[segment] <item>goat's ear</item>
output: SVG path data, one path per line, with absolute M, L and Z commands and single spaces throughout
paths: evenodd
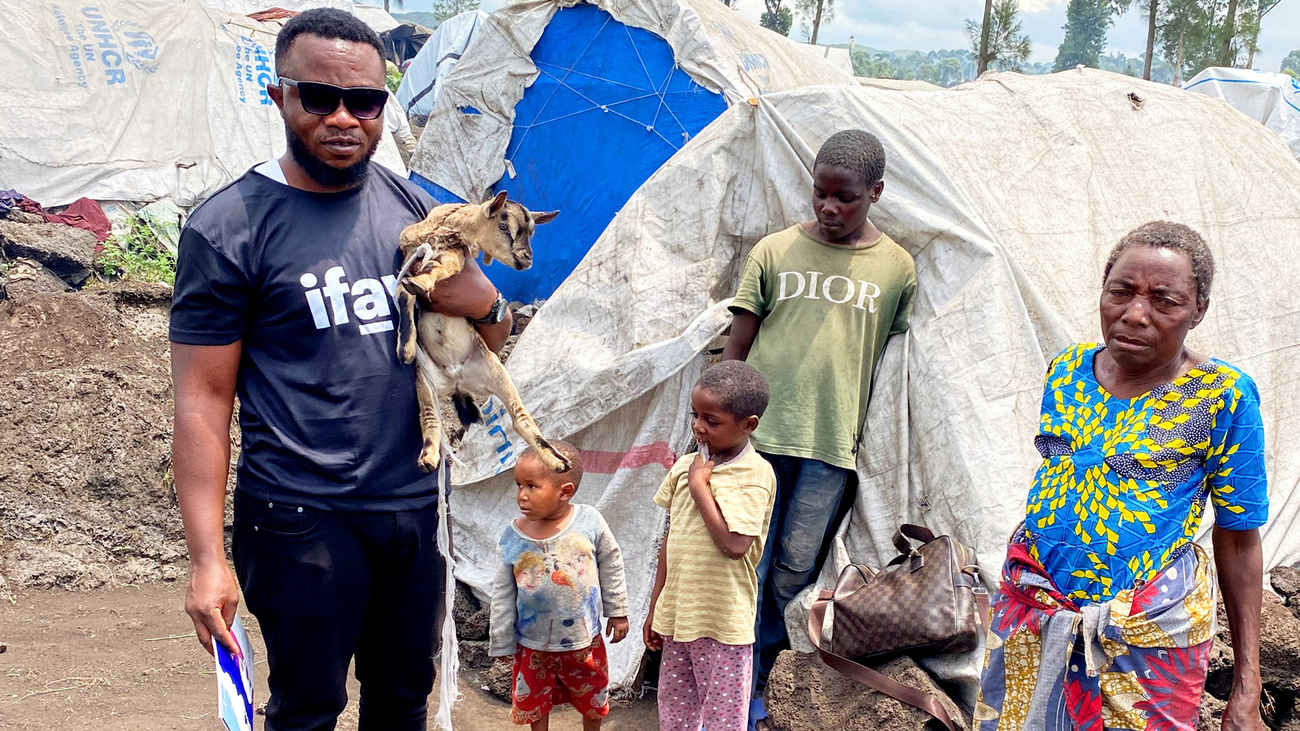
M 485 218 L 494 218 L 500 214 L 504 209 L 507 199 L 507 191 L 501 191 L 492 199 L 483 204 L 483 210 Z
M 532 213 L 535 226 L 536 225 L 540 225 L 548 223 L 554 220 L 560 213 L 558 210 L 548 212 Z

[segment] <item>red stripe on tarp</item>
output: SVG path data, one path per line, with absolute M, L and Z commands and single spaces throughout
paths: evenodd
M 647 445 L 634 447 L 624 452 L 580 450 L 584 472 L 611 474 L 623 469 L 633 469 L 654 464 L 659 464 L 666 468 L 671 468 L 676 461 L 677 456 L 665 440 Z

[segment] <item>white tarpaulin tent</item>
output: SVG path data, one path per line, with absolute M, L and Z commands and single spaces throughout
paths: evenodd
M 820 144 L 837 130 L 862 127 L 882 139 L 888 158 L 884 197 L 872 210 L 873 221 L 916 257 L 919 287 L 910 333 L 891 340 L 881 362 L 858 467 L 861 487 L 839 544 L 853 560 L 879 565 L 894 554 L 889 538 L 900 521 L 921 522 L 976 546 L 987 569 L 996 576 L 1006 539 L 1023 514 L 1025 497 L 1039 460 L 1033 445 L 1045 366 L 1066 344 L 1098 339 L 1097 308 L 1102 267 L 1109 249 L 1130 229 L 1155 218 L 1185 222 L 1205 235 L 1218 261 L 1212 304 L 1190 345 L 1245 369 L 1260 384 L 1267 435 L 1272 514 L 1264 535 L 1265 567 L 1300 560 L 1300 449 L 1300 399 L 1294 370 L 1300 359 L 1300 220 L 1300 167 L 1276 137 L 1222 104 L 1172 88 L 1089 69 L 1039 77 L 996 73 L 949 91 L 900 91 L 863 87 L 819 87 L 771 95 L 727 111 L 643 185 L 524 332 L 508 362 L 514 380 L 545 435 L 570 439 L 585 453 L 587 474 L 576 499 L 601 508 L 623 548 L 632 613 L 629 641 L 610 647 L 613 679 L 627 684 L 635 671 L 663 516 L 650 499 L 674 458 L 689 447 L 687 394 L 703 363 L 702 351 L 730 322 L 726 308 L 746 252 L 762 236 L 810 217 L 811 163 Z M 500 529 L 517 511 L 508 468 L 521 448 L 498 404 L 491 403 L 487 423 L 466 435 L 452 508 L 460 578 L 483 590 L 494 575 Z
M 1246 69 L 1213 67 L 1203 70 L 1183 85 L 1184 89 L 1216 97 L 1261 123 L 1268 129 L 1282 137 L 1296 158 L 1300 160 L 1300 81 L 1285 74 Z
M 630 196 L 662 164 L 730 106 L 764 93 L 817 84 L 854 84 L 853 76 L 820 57 L 821 48 L 797 44 L 744 18 L 716 0 L 514 0 L 481 23 L 458 63 L 441 85 L 421 143 L 411 160 L 412 178 L 441 202 L 480 201 L 488 191 L 503 192 L 536 210 L 561 210 L 560 218 L 535 232 L 534 247 L 551 253 L 526 271 L 499 269 L 487 274 L 507 298 L 527 302 L 548 298 L 573 269 Z
M 396 94 L 399 101 L 409 115 L 427 117 L 432 113 L 434 101 L 437 97 L 439 88 L 458 62 L 476 31 L 489 16 L 485 12 L 476 9 L 459 14 L 442 22 L 425 43 L 406 71 Z
M 43 0 L 0 0 L 0 65 L 7 71 L 0 83 L 6 110 L 0 117 L 0 187 L 13 188 L 46 206 L 63 205 L 82 196 L 100 200 L 148 201 L 168 197 L 181 206 L 193 205 L 261 161 L 283 154 L 286 146 L 283 123 L 264 86 L 274 80 L 274 43 L 279 24 L 256 22 L 245 16 L 214 9 L 208 2 L 246 5 L 242 0 L 109 0 L 92 4 L 72 4 Z M 406 175 L 395 143 L 386 134 L 374 160 Z
M 350 9 L 352 13 L 362 20 L 377 33 L 384 33 L 397 27 L 401 24 L 381 7 L 365 5 L 358 3 L 353 3 Z
M 515 118 L 515 107 L 540 72 L 529 55 L 557 11 L 581 4 L 578 0 L 516 0 L 497 11 L 481 26 L 442 89 L 426 128 L 431 142 L 419 148 L 412 161 L 413 170 L 465 200 L 481 200 L 506 171 L 505 156 Z M 851 75 L 822 60 L 818 49 L 799 44 L 738 17 L 734 11 L 715 0 L 601 0 L 591 3 L 625 25 L 650 31 L 667 42 L 679 67 L 704 88 L 724 95 L 729 105 L 759 94 L 816 84 L 855 83 Z M 456 154 L 447 154 L 442 141 L 455 141 Z

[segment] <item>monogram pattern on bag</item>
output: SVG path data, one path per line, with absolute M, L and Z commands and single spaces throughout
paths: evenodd
M 837 586 L 833 620 L 832 651 L 847 657 L 879 655 L 916 648 L 927 648 L 936 652 L 954 652 L 972 649 L 977 641 L 978 628 L 973 619 L 973 598 L 967 586 L 958 586 L 956 578 L 965 565 L 975 565 L 973 555 L 966 557 L 967 551 L 944 535 L 916 549 L 924 564 L 914 570 L 913 558 L 905 559 L 901 565 L 882 571 L 871 580 L 846 594 Z M 847 570 L 841 579 L 860 583 L 860 579 Z

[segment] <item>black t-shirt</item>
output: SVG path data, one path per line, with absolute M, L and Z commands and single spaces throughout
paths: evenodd
M 401 510 L 421 508 L 436 500 L 437 479 L 416 466 L 421 444 L 414 367 L 401 364 L 395 355 L 397 246 L 402 228 L 422 219 L 435 203 L 425 191 L 374 164 L 364 185 L 338 194 L 318 194 L 295 189 L 251 170 L 195 209 L 180 237 L 177 274 L 170 323 L 170 340 L 180 344 L 221 345 L 243 340 L 237 387 L 243 450 L 238 464 L 237 489 L 257 499 L 335 510 Z

